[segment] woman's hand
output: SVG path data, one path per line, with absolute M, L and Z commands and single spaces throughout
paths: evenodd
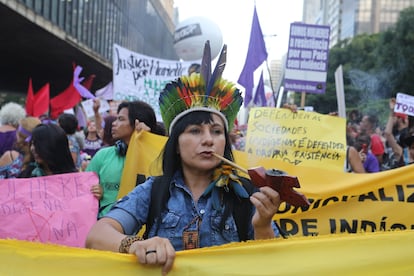
M 93 98 L 93 109 L 94 113 L 98 113 L 99 111 L 100 106 L 100 102 L 99 98 L 95 98 L 94 100 Z
M 129 253 L 137 256 L 138 260 L 141 264 L 155 265 L 159 265 L 163 266 L 162 271 L 162 275 L 166 275 L 172 268 L 175 257 L 175 250 L 171 243 L 168 239 L 164 238 L 157 237 L 153 237 L 146 240 L 134 242 L 129 249 Z
M 274 233 L 271 224 L 273 216 L 275 215 L 281 203 L 280 196 L 278 192 L 269 187 L 265 186 L 266 187 L 261 187 L 259 192 L 254 193 L 249 199 L 256 208 L 256 211 L 252 219 L 252 224 L 254 228 L 255 232 L 255 239 L 274 238 Z
M 90 192 L 99 200 L 102 198 L 103 194 L 103 187 L 102 189 L 101 185 L 97 184 L 95 185 L 94 185 L 90 188 Z

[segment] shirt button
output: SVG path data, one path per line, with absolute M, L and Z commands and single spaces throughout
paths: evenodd
M 229 230 L 230 226 L 226 224 L 225 226 L 225 230 Z
M 201 213 L 203 215 L 205 212 L 204 208 L 203 210 L 202 208 L 200 211 L 200 215 Z

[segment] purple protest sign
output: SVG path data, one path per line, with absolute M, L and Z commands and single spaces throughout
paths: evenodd
M 288 52 L 286 62 L 284 85 L 285 89 L 298 92 L 304 92 L 321 94 L 325 93 L 328 62 L 329 46 L 330 27 L 322 25 L 315 25 L 300 23 L 291 23 Z

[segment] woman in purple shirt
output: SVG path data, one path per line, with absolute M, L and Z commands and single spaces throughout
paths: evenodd
M 9 102 L 3 106 L 0 110 L 0 157 L 7 151 L 13 149 L 13 146 L 16 140 L 16 130 L 18 126 L 21 119 L 25 118 L 26 114 L 25 110 L 22 106 L 18 104 L 13 102 Z

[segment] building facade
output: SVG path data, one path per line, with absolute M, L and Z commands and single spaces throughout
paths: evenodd
M 305 23 L 313 24 L 328 25 L 331 27 L 330 38 L 330 47 L 335 46 L 340 40 L 348 39 L 361 34 L 372 34 L 384 31 L 395 24 L 398 21 L 399 13 L 404 9 L 414 5 L 414 0 L 303 0 L 304 6 L 303 17 Z
M 0 29 L 0 51 L 9 54 L 4 56 L 0 68 L 0 93 L 26 93 L 27 89 L 28 79 L 32 77 L 35 90 L 46 82 L 50 83 L 51 95 L 57 94 L 70 84 L 72 73 L 72 64 L 76 63 L 84 68 L 83 75 L 95 74 L 94 87 L 98 88 L 102 87 L 112 80 L 112 50 L 115 43 L 138 53 L 165 59 L 177 59 L 173 46 L 174 22 L 173 0 L 0 0 L 0 18 L 2 18 Z

